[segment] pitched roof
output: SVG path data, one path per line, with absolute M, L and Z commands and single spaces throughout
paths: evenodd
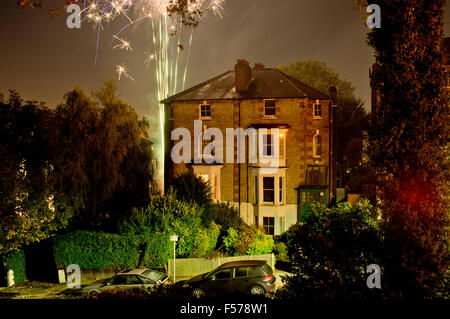
M 321 92 L 290 76 L 275 68 L 252 68 L 252 74 L 253 78 L 247 91 L 243 92 L 237 92 L 235 88 L 235 71 L 228 71 L 220 75 L 191 88 L 167 98 L 161 102 L 166 103 L 178 101 L 215 100 L 233 100 L 250 99 L 273 98 L 300 98 L 323 99 L 331 99 L 328 95 Z

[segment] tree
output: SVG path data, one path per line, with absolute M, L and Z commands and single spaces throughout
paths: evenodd
M 42 103 L 31 101 L 24 102 L 16 91 L 10 91 L 9 101 L 0 101 L 0 200 L 1 204 L 0 209 L 0 254 L 19 250 L 27 244 L 47 238 L 66 226 L 72 214 L 68 198 L 54 188 L 55 170 L 55 163 L 52 156 L 53 152 L 49 140 L 54 136 L 53 115 L 52 110 Z
M 376 183 L 379 206 L 383 212 L 383 226 L 385 234 L 384 259 L 385 281 L 393 296 L 411 298 L 433 297 L 448 293 L 449 259 L 449 165 L 449 114 L 448 110 L 449 100 L 446 90 L 442 48 L 444 0 L 417 0 L 405 1 L 384 0 L 378 1 L 382 14 L 382 27 L 372 29 L 368 35 L 368 43 L 375 49 L 377 62 L 380 66 L 373 79 L 381 96 L 381 105 L 374 117 L 370 131 L 369 157 L 371 168 L 376 177 Z
M 54 141 L 57 161 L 56 169 L 58 178 L 57 185 L 64 193 L 69 194 L 73 200 L 73 204 L 80 213 L 76 215 L 79 223 L 85 227 L 112 227 L 120 219 L 122 214 L 133 207 L 146 204 L 150 196 L 150 187 L 153 183 L 153 175 L 155 170 L 151 143 L 148 139 L 148 122 L 139 119 L 133 108 L 118 99 L 116 95 L 117 88 L 114 80 L 106 81 L 103 87 L 93 93 L 99 102 L 93 102 L 79 87 L 65 95 L 66 103 L 59 106 L 56 111 L 58 138 Z
M 342 299 L 357 299 L 381 296 L 382 290 L 376 290 L 368 289 L 366 285 L 366 270 L 369 265 L 379 263 L 379 250 L 381 246 L 382 238 L 375 210 L 367 201 L 363 201 L 352 206 L 348 203 L 341 203 L 336 207 L 328 208 L 322 204 L 313 204 L 310 208 L 304 222 L 294 225 L 282 236 L 288 247 L 288 255 L 292 263 L 292 275 L 284 279 L 285 283 L 284 287 L 279 293 L 279 297 L 295 299 L 331 300 Z
M 208 181 L 206 181 L 199 176 L 195 176 L 193 173 L 187 172 L 179 175 L 172 179 L 171 184 L 175 192 L 177 198 L 183 201 L 192 201 L 198 204 L 203 207 L 211 203 L 212 201 L 212 192 L 210 184 Z
M 328 94 L 330 86 L 336 86 L 338 93 L 336 120 L 337 139 L 336 144 L 337 151 L 336 158 L 337 158 L 338 184 L 340 187 L 349 186 L 352 188 L 358 188 L 354 184 L 348 185 L 353 175 L 362 164 L 363 132 L 368 128 L 368 116 L 364 108 L 364 103 L 354 95 L 355 88 L 350 82 L 340 77 L 339 73 L 325 63 L 318 61 L 299 61 L 292 62 L 287 65 L 280 65 L 278 68 L 282 71 L 315 88 Z

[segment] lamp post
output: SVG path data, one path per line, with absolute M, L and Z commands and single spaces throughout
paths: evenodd
M 174 235 L 170 236 L 170 241 L 173 242 L 173 279 L 174 285 L 176 282 L 176 267 L 175 263 L 176 255 L 176 242 L 178 241 L 178 237 L 177 235 Z

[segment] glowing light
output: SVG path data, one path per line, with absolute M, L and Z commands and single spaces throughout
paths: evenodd
M 135 80 L 132 76 L 130 76 L 126 67 L 127 66 L 121 65 L 117 65 L 116 68 L 116 73 L 117 71 L 119 81 L 121 80 L 121 76 L 123 75 L 128 78 L 132 80 L 132 81 L 136 81 Z
M 117 45 L 112 48 L 114 49 L 118 48 L 120 49 L 124 49 L 128 51 L 129 50 L 133 51 L 133 49 L 131 47 L 130 42 L 127 41 L 116 36 L 112 36 L 116 39 L 120 41 L 120 44 Z

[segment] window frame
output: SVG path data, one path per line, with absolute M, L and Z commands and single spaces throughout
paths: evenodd
M 211 115 L 211 104 L 204 101 L 203 103 L 199 105 L 199 119 L 205 119 L 207 120 L 212 118 Z M 202 109 L 205 105 L 205 107 L 208 106 L 209 108 L 209 115 L 203 115 L 203 109 Z
M 322 156 L 322 137 L 319 130 L 317 130 L 315 135 L 313 137 L 313 158 L 321 158 Z M 321 148 L 319 150 L 321 151 L 317 152 L 317 150 L 318 150 L 317 147 Z
M 269 235 L 274 236 L 275 232 L 275 217 L 268 216 L 264 216 L 263 219 L 263 227 L 267 235 Z M 273 221 L 272 222 L 272 225 L 271 225 L 265 222 L 269 220 Z M 269 229 L 272 229 L 272 235 L 269 230 Z
M 271 204 L 275 205 L 276 201 L 276 189 L 275 176 L 263 176 L 262 179 L 263 202 L 263 203 L 267 204 Z M 273 183 L 273 185 L 272 189 L 265 188 L 265 182 L 264 184 L 265 179 L 272 179 Z M 272 196 L 273 200 L 271 201 L 266 201 L 266 197 L 265 195 L 266 191 L 272 191 Z
M 316 101 L 313 105 L 313 119 L 322 119 L 322 102 L 321 104 L 320 100 L 316 100 Z M 316 109 L 316 106 L 318 106 L 318 109 Z
M 276 99 L 264 99 L 263 101 L 264 105 L 263 106 L 264 108 L 263 113 L 263 117 L 266 118 L 276 118 L 277 114 L 276 109 Z M 270 107 L 266 106 L 266 102 L 268 102 L 269 101 L 273 101 L 274 104 L 272 108 L 271 106 L 270 109 L 273 109 L 273 113 L 275 114 L 268 114 L 267 115 L 266 110 Z

